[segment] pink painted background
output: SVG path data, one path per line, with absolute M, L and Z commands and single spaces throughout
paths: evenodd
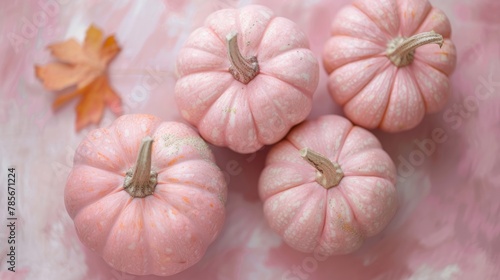
M 496 0 L 432 0 L 433 4 L 446 12 L 453 26 L 453 37 L 458 53 L 457 69 L 452 78 L 452 97 L 444 111 L 429 116 L 414 130 L 396 135 L 374 131 L 399 168 L 400 209 L 396 217 L 383 233 L 369 240 L 360 251 L 350 255 L 318 260 L 313 255 L 296 252 L 284 244 L 267 226 L 263 219 L 262 205 L 258 198 L 256 185 L 268 148 L 263 149 L 254 155 L 239 155 L 223 148 L 214 148 L 218 164 L 229 176 L 228 217 L 224 230 L 199 263 L 186 271 L 167 279 L 238 279 L 312 279 L 316 280 L 347 279 L 500 279 L 500 16 L 500 2 Z M 252 3 L 267 4 L 278 14 L 296 21 L 308 35 L 313 50 L 319 59 L 328 34 L 329 24 L 340 7 L 351 2 L 347 0 L 269 1 L 230 0 L 106 1 L 76 1 L 60 0 L 55 9 L 47 10 L 47 22 L 39 18 L 44 9 L 41 4 L 50 0 L 4 1 L 0 5 L 0 200 L 0 279 L 160 279 L 160 277 L 140 277 L 123 274 L 108 267 L 99 257 L 82 246 L 64 207 L 63 196 L 65 181 L 71 167 L 74 150 L 91 128 L 75 133 L 75 101 L 58 112 L 52 112 L 50 107 L 55 95 L 46 91 L 34 76 L 33 65 L 47 63 L 51 58 L 45 48 L 48 44 L 74 37 L 82 41 L 87 27 L 93 22 L 108 34 L 115 33 L 123 49 L 111 65 L 109 72 L 112 85 L 123 98 L 126 113 L 150 113 L 167 120 L 181 120 L 173 99 L 175 57 L 189 33 L 200 25 L 209 13 L 220 8 L 241 6 Z M 17 252 L 16 274 L 6 270 L 7 235 L 6 223 L 7 169 L 11 165 L 17 169 Z M 325 73 L 323 69 L 310 118 L 329 113 L 343 113 L 327 94 Z M 442 129 L 448 139 L 424 155 L 417 144 L 430 137 L 434 129 Z M 145 89 L 145 78 L 158 80 L 158 87 Z M 101 126 L 106 126 L 116 118 L 107 111 Z M 36 20 L 40 26 L 31 31 L 23 27 Z

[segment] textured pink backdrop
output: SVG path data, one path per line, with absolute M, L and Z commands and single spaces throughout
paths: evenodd
M 169 279 L 183 280 L 188 279 L 313 279 L 317 280 L 346 279 L 500 279 L 500 84 L 500 2 L 496 0 L 433 0 L 433 4 L 448 13 L 453 29 L 453 38 L 458 50 L 458 66 L 452 78 L 452 97 L 444 111 L 426 117 L 421 125 L 408 132 L 393 135 L 375 131 L 399 168 L 400 209 L 395 219 L 383 233 L 373 238 L 355 254 L 321 260 L 312 255 L 295 252 L 287 246 L 267 227 L 262 214 L 262 205 L 258 199 L 256 185 L 268 148 L 251 155 L 239 155 L 222 148 L 214 148 L 219 166 L 226 172 L 229 183 L 228 217 L 224 230 L 199 264 Z M 6 223 L 6 173 L 9 166 L 17 167 L 18 184 L 17 273 L 6 271 L 7 232 L 5 225 L 0 227 L 0 279 L 160 279 L 160 277 L 141 277 L 126 275 L 110 269 L 99 257 L 82 246 L 77 237 L 71 221 L 64 208 L 63 193 L 66 178 L 72 165 L 72 156 L 77 145 L 91 128 L 74 133 L 74 102 L 54 114 L 50 108 L 55 94 L 46 91 L 34 76 L 33 65 L 47 62 L 51 59 L 45 47 L 49 43 L 74 37 L 81 40 L 89 24 L 94 23 L 108 33 L 115 33 L 123 49 L 110 68 L 111 83 L 124 99 L 126 113 L 150 113 L 167 120 L 181 120 L 172 98 L 175 79 L 174 59 L 189 32 L 200 26 L 207 15 L 217 9 L 256 3 L 269 5 L 279 15 L 293 19 L 308 34 L 313 50 L 320 59 L 322 47 L 328 36 L 328 26 L 334 15 L 348 0 L 271 1 L 227 0 L 203 1 L 76 1 L 60 0 L 56 10 L 48 11 L 47 22 L 43 22 L 41 4 L 50 0 L 4 1 L 0 5 L 0 99 L 0 212 L 2 224 Z M 332 102 L 326 91 L 326 76 L 323 70 L 310 118 L 329 113 L 341 113 L 341 109 Z M 444 131 L 448 141 L 435 145 L 435 149 L 422 157 L 417 144 L 430 137 L 435 128 Z M 33 30 L 23 30 L 23 26 L 35 20 L 41 25 Z M 116 117 L 107 112 L 101 126 L 107 125 Z M 157 86 L 149 89 L 144 79 L 157 79 Z M 12 43 L 15 33 L 19 41 Z

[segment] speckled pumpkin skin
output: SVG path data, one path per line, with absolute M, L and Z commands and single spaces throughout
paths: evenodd
M 275 143 L 283 138 L 292 126 L 304 120 L 311 110 L 313 94 L 317 87 L 319 79 L 319 64 L 314 54 L 309 48 L 308 39 L 295 23 L 282 17 L 276 17 L 270 9 L 262 6 L 252 5 L 238 9 L 222 9 L 210 15 L 203 26 L 192 33 L 179 53 L 176 66 L 179 78 L 175 87 L 175 97 L 180 113 L 185 119 L 198 128 L 203 138 L 214 145 L 227 147 L 239 153 L 251 153 L 266 145 Z M 235 80 L 229 71 L 230 63 L 227 52 L 226 36 L 234 31 L 238 33 L 238 45 L 244 57 L 256 56 L 260 70 L 259 74 L 247 84 Z
M 99 253 L 108 264 L 118 270 L 137 275 L 153 274 L 166 276 L 177 273 L 191 266 L 200 260 L 210 243 L 215 239 L 222 227 L 225 218 L 226 184 L 222 173 L 214 162 L 214 158 L 210 149 L 194 130 L 183 124 L 175 122 L 163 122 L 158 118 L 147 115 L 126 115 L 117 119 L 110 127 L 93 130 L 78 147 L 74 159 L 74 165 L 68 179 L 64 194 L 66 209 L 74 221 L 77 234 L 83 244 L 93 251 Z M 123 188 L 125 173 L 134 166 L 141 141 L 145 136 L 151 136 L 154 140 L 152 150 L 152 171 L 158 172 L 158 182 L 153 194 L 142 198 L 133 198 Z
M 454 71 L 456 63 L 456 50 L 451 38 L 451 26 L 445 14 L 425 0 L 360 0 L 342 9 L 335 18 L 331 27 L 331 37 L 325 44 L 323 55 L 323 63 L 328 75 L 328 89 L 335 102 L 344 107 L 345 115 L 355 124 L 368 128 L 378 128 L 390 132 L 397 132 L 411 129 L 419 124 L 426 113 L 433 113 L 442 109 L 446 103 L 450 94 L 450 84 L 448 76 Z M 416 49 L 413 61 L 410 65 L 398 68 L 385 56 L 387 46 L 392 39 L 399 37 L 407 37 L 432 30 L 444 36 L 444 43 L 441 49 L 435 44 L 422 46 Z
M 397 210 L 397 195 L 395 187 L 396 172 L 394 164 L 374 135 L 361 127 L 353 126 L 351 122 L 341 116 L 327 115 L 311 121 L 306 121 L 291 130 L 287 137 L 271 149 L 266 160 L 266 166 L 261 175 L 259 182 L 259 194 L 264 203 L 264 214 L 271 228 L 280 235 L 289 246 L 303 252 L 313 252 L 325 256 L 350 253 L 359 248 L 365 239 L 378 233 L 389 223 Z M 330 161 L 339 163 L 344 173 L 344 177 L 337 186 L 327 189 L 316 182 L 316 170 L 300 156 L 299 150 L 306 147 L 312 149 L 328 158 Z

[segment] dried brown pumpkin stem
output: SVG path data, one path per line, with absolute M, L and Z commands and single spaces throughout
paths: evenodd
M 143 137 L 137 158 L 135 166 L 130 170 L 126 174 L 124 184 L 124 188 L 132 197 L 137 198 L 141 198 L 153 194 L 155 187 L 157 183 L 157 173 L 151 170 L 152 147 L 153 139 L 149 136 L 144 138 Z
M 237 41 L 237 33 L 230 33 L 226 38 L 228 45 L 228 54 L 231 64 L 229 68 L 229 72 L 233 75 L 234 78 L 244 84 L 248 84 L 259 72 L 259 67 L 256 55 L 249 58 L 244 58 L 239 49 Z
M 443 36 L 433 31 L 416 34 L 408 38 L 404 38 L 400 37 L 396 38 L 389 43 L 387 49 L 386 54 L 393 64 L 399 67 L 407 66 L 413 62 L 414 58 L 415 49 L 421 46 L 428 44 L 438 44 L 441 48 L 444 42 Z
M 306 147 L 300 150 L 300 153 L 303 158 L 317 170 L 316 175 L 316 181 L 326 189 L 337 186 L 343 178 L 344 174 L 339 164 L 331 161 L 326 157 Z

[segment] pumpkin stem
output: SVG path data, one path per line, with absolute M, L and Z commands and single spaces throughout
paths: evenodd
M 404 38 L 400 37 L 396 38 L 389 43 L 386 53 L 387 57 L 391 60 L 392 63 L 398 67 L 406 66 L 413 62 L 414 58 L 415 49 L 419 47 L 427 44 L 431 44 L 435 43 L 442 47 L 444 41 L 442 35 L 439 34 L 433 31 L 417 34 L 408 38 Z
M 259 67 L 256 56 L 248 58 L 243 57 L 239 49 L 237 42 L 237 35 L 239 35 L 235 32 L 229 34 L 226 38 L 228 45 L 228 54 L 231 64 L 228 71 L 232 74 L 235 79 L 244 84 L 248 84 L 259 72 Z
M 300 150 L 300 153 L 303 158 L 317 170 L 316 177 L 316 182 L 323 186 L 323 187 L 327 189 L 337 186 L 340 182 L 344 175 L 344 174 L 338 163 L 333 163 L 326 157 L 306 147 Z
M 132 197 L 137 198 L 141 198 L 153 194 L 155 187 L 157 183 L 157 173 L 151 170 L 151 164 L 152 146 L 153 140 L 150 136 L 146 136 L 148 137 L 143 138 L 139 151 L 136 163 L 134 168 L 130 170 L 126 173 L 124 184 L 124 188 Z

